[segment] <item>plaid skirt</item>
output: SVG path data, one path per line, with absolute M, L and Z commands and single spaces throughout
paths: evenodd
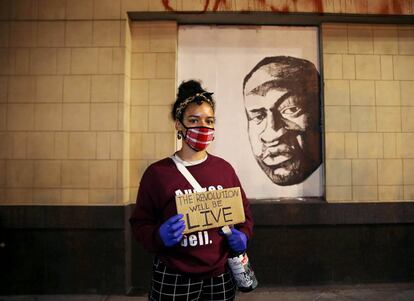
M 158 259 L 155 259 L 153 265 L 153 271 L 150 291 L 148 296 L 150 301 L 193 301 L 200 300 L 223 301 L 234 300 L 236 291 L 236 286 L 230 271 L 226 271 L 225 273 L 218 276 L 204 279 L 196 279 L 193 277 L 183 274 L 171 269 Z

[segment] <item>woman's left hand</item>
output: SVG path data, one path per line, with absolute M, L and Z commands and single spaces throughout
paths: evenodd
M 230 246 L 231 249 L 237 253 L 243 253 L 247 248 L 247 235 L 242 232 L 234 228 L 231 228 L 232 235 L 228 236 L 227 235 L 228 242 Z

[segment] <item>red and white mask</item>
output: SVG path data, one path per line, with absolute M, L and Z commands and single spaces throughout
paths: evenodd
M 184 138 L 184 139 L 189 146 L 196 151 L 200 151 L 205 150 L 210 143 L 214 140 L 214 128 L 204 127 L 205 126 L 202 126 L 198 127 L 186 127 L 186 132 Z

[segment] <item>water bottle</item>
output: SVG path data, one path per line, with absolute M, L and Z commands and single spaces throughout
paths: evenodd
M 234 278 L 236 282 L 238 289 L 243 292 L 248 292 L 254 290 L 258 286 L 258 282 L 252 269 L 246 252 L 233 257 L 228 258 L 228 264 L 232 272 Z
M 258 282 L 253 270 L 251 266 L 246 252 L 240 254 L 230 253 L 228 260 L 228 264 L 235 280 L 237 286 L 240 291 L 245 292 L 249 292 L 253 290 L 258 286 Z M 227 236 L 231 235 L 230 227 L 226 226 L 221 229 Z

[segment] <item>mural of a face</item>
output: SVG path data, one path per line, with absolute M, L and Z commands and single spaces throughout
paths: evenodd
M 265 57 L 244 77 L 243 88 L 244 102 L 248 125 L 248 133 L 252 151 L 259 165 L 272 182 L 281 186 L 293 185 L 301 183 L 317 169 L 321 163 L 321 136 L 320 125 L 319 74 L 314 65 L 307 60 L 285 56 Z

